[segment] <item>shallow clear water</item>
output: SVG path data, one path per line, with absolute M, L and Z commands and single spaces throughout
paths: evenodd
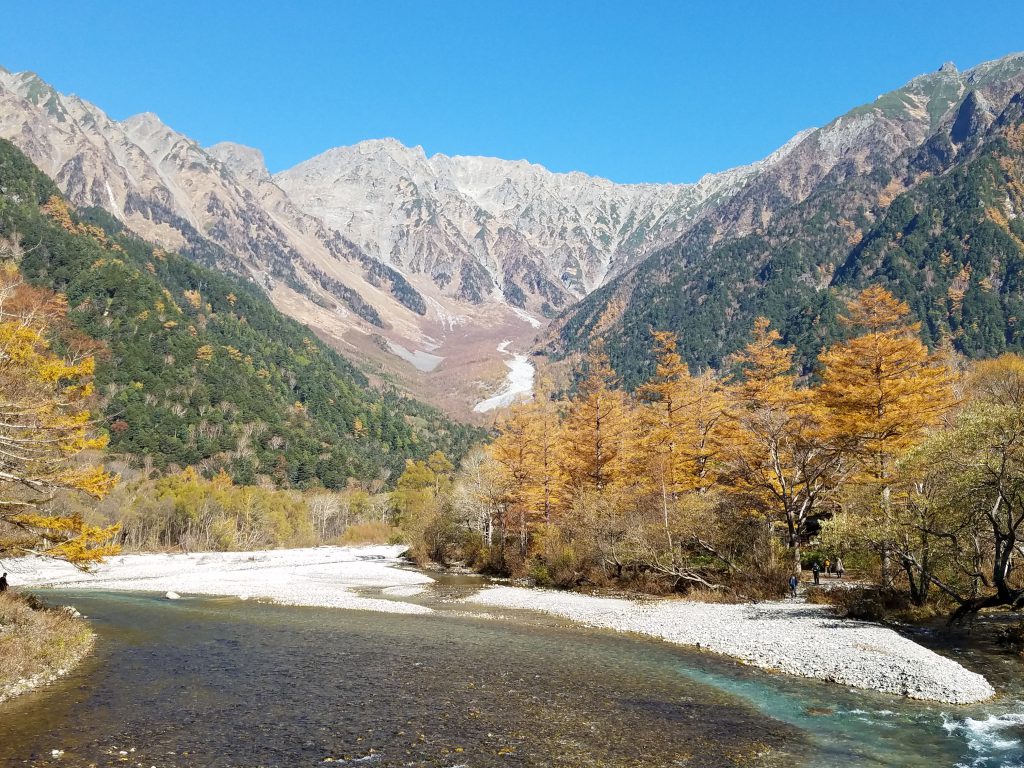
M 720 658 L 641 639 L 573 627 L 540 615 L 500 611 L 507 621 L 471 615 L 440 601 L 459 594 L 461 585 L 449 581 L 421 599 L 449 612 L 427 617 L 274 606 L 231 599 L 189 599 L 173 602 L 138 594 L 48 593 L 55 600 L 73 603 L 92 620 L 99 636 L 95 654 L 75 674 L 47 688 L 0 706 L 0 765 L 258 766 L 370 765 L 381 766 L 775 766 L 1000 766 L 1024 763 L 1024 705 L 1011 696 L 974 709 L 929 705 L 760 672 Z M 1017 666 L 1005 671 L 1012 690 Z

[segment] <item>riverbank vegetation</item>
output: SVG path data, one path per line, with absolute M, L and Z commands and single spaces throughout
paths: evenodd
M 377 483 L 365 488 L 355 482 L 339 492 L 321 488 L 305 490 L 236 484 L 225 471 L 208 478 L 191 468 L 172 475 L 148 478 L 137 472 L 129 475 L 109 497 L 97 504 L 91 504 L 81 512 L 100 525 L 118 524 L 118 540 L 125 551 L 235 551 L 330 544 L 381 544 L 401 538 L 393 523 L 392 496 Z
M 1024 585 L 1016 569 L 1024 508 L 1024 359 L 1011 355 L 967 365 L 944 346 L 932 352 L 920 341 L 920 325 L 908 322 L 909 308 L 881 287 L 870 287 L 851 299 L 841 317 L 846 337 L 821 353 L 813 376 L 796 375 L 793 352 L 763 318 L 754 325 L 752 341 L 721 370 L 692 373 L 680 358 L 673 335 L 655 332 L 656 374 L 631 394 L 620 386 L 599 344 L 585 361 L 579 387 L 561 400 L 541 390 L 532 402 L 514 406 L 498 421 L 495 441 L 452 473 L 411 462 L 398 483 L 396 510 L 419 558 L 464 560 L 481 569 L 565 587 L 614 584 L 658 591 L 692 591 L 748 597 L 781 594 L 790 574 L 801 570 L 809 546 L 815 559 L 843 559 L 876 588 L 917 605 L 936 603 L 964 614 L 989 606 L 1019 606 L 1024 600 Z
M 93 636 L 85 621 L 69 610 L 44 607 L 33 598 L 8 591 L 0 594 L 0 702 L 31 689 L 62 673 L 75 665 L 92 648 Z

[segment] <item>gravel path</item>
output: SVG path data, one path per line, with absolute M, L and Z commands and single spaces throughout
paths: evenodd
M 538 610 L 589 626 L 638 633 L 731 656 L 758 667 L 912 698 L 959 704 L 973 703 L 990 698 L 995 692 L 984 677 L 884 627 L 870 623 L 838 619 L 827 608 L 796 601 L 737 605 L 697 603 L 678 600 L 639 602 L 544 590 L 501 586 L 485 589 L 465 600 L 472 603 L 514 609 Z

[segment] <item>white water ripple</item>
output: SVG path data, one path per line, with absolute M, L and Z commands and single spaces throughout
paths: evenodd
M 955 719 L 945 719 L 944 727 L 948 734 L 963 737 L 971 751 L 972 763 L 959 763 L 958 768 L 986 768 L 997 765 L 1003 768 L 1019 768 L 1024 765 L 1024 746 L 1021 742 L 1020 735 L 1024 726 L 1024 713 L 993 714 L 983 719 L 967 717 L 961 720 Z

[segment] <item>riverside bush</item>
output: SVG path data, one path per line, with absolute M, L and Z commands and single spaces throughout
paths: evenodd
M 871 621 L 882 621 L 895 618 L 904 618 L 912 607 L 911 603 L 904 593 L 893 590 L 885 590 L 875 587 L 852 587 L 854 588 L 809 589 L 807 593 L 807 602 L 834 606 L 841 617 Z

